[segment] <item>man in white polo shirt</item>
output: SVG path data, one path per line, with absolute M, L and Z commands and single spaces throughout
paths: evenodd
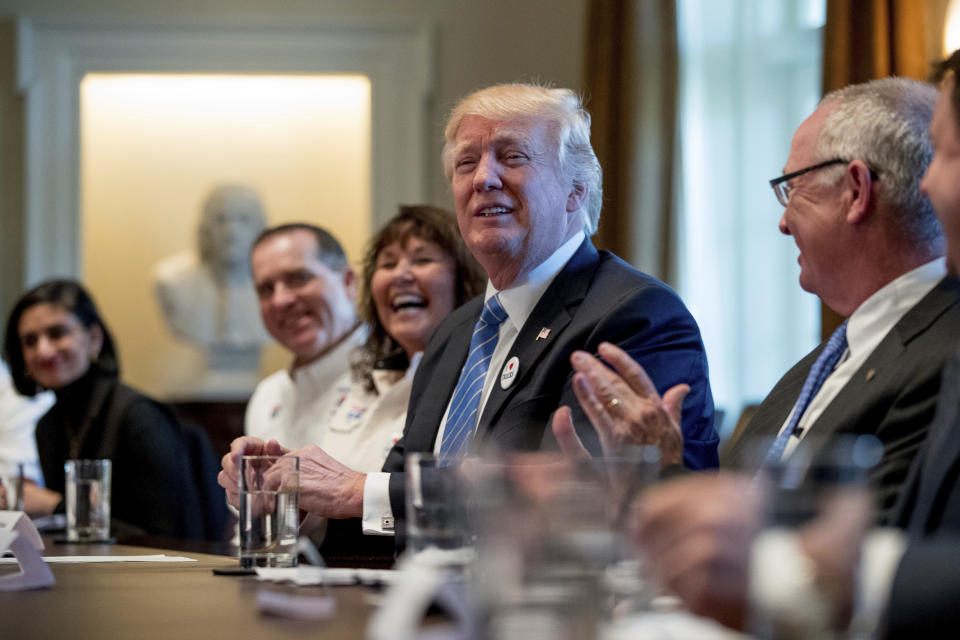
M 259 383 L 246 409 L 244 433 L 267 441 L 276 440 L 289 447 L 300 448 L 321 440 L 326 422 L 343 390 L 333 384 L 349 367 L 349 351 L 364 340 L 355 311 L 356 279 L 340 244 L 324 229 L 305 223 L 292 223 L 266 229 L 254 241 L 250 255 L 250 265 L 263 323 L 270 334 L 292 354 L 293 359 L 289 367 L 272 374 Z

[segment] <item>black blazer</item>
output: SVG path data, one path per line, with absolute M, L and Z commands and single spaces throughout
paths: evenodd
M 943 384 L 934 421 L 930 426 L 922 449 L 910 471 L 907 482 L 895 509 L 895 523 L 908 531 L 910 543 L 897 569 L 890 598 L 887 625 L 889 638 L 917 638 L 954 637 L 960 625 L 960 504 L 960 381 L 960 352 L 945 345 L 944 350 L 952 353 L 943 370 Z
M 813 449 L 815 461 L 821 458 L 833 438 L 840 434 L 875 434 L 884 445 L 883 458 L 872 474 L 871 481 L 878 494 L 879 520 L 887 522 L 910 465 L 918 452 L 929 424 L 933 419 L 940 390 L 941 370 L 949 350 L 944 347 L 960 340 L 960 281 L 945 277 L 936 287 L 908 311 L 878 345 L 859 370 L 818 418 L 812 430 L 801 442 L 801 447 Z M 761 405 L 739 439 L 723 452 L 721 463 L 725 466 L 742 462 L 750 442 L 760 437 L 774 438 L 792 409 L 810 369 L 826 343 L 819 346 L 796 365 L 780 380 Z

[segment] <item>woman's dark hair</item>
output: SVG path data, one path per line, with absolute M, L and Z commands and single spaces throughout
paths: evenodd
M 354 378 L 369 379 L 369 372 L 377 361 L 403 352 L 401 346 L 387 333 L 378 316 L 371 289 L 372 278 L 377 268 L 377 261 L 381 251 L 395 242 L 402 245 L 414 237 L 436 244 L 452 258 L 454 263 L 454 306 L 458 307 L 482 292 L 486 279 L 482 269 L 467 249 L 460 235 L 455 216 L 446 210 L 428 205 L 401 205 L 398 214 L 385 224 L 370 241 L 365 252 L 362 267 L 361 291 L 358 306 L 359 315 L 371 328 L 369 337 L 353 365 Z
M 3 348 L 3 356 L 9 366 L 14 385 L 18 392 L 26 396 L 34 396 L 40 389 L 36 382 L 27 375 L 18 329 L 21 317 L 28 309 L 39 304 L 50 304 L 61 308 L 77 317 L 84 328 L 89 330 L 95 326 L 99 327 L 103 335 L 103 343 L 95 362 L 101 370 L 114 375 L 119 375 L 119 363 L 112 337 L 89 293 L 77 281 L 61 279 L 44 282 L 23 294 L 11 311 L 6 326 Z

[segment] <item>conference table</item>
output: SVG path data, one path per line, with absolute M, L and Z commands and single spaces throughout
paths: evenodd
M 324 592 L 322 587 L 296 587 L 258 581 L 255 576 L 215 576 L 212 569 L 237 567 L 238 560 L 233 557 L 188 551 L 117 544 L 72 545 L 55 543 L 46 537 L 44 556 L 125 556 L 162 554 L 190 558 L 196 562 L 49 563 L 57 583 L 49 588 L 15 592 L 0 592 L 0 638 L 12 640 L 23 638 L 64 638 L 74 640 L 87 638 L 240 639 L 306 638 L 355 639 L 364 637 L 367 620 L 375 606 L 376 590 L 361 586 L 333 587 Z M 336 601 L 336 613 L 329 620 L 309 621 L 283 618 L 261 613 L 257 607 L 257 594 L 260 589 L 294 593 L 298 595 L 332 596 Z M 17 569 L 14 565 L 0 565 L 0 576 Z
M 186 550 L 196 545 L 170 544 L 177 547 L 91 544 L 87 545 L 58 544 L 46 536 L 44 556 L 131 556 L 162 555 L 191 558 L 194 562 L 172 562 L 48 563 L 57 582 L 49 588 L 14 592 L 0 592 L 0 640 L 64 638 L 69 640 L 102 639 L 185 639 L 270 640 L 279 638 L 346 640 L 365 639 L 367 626 L 381 592 L 367 586 L 297 587 L 260 581 L 254 576 L 216 576 L 212 570 L 239 566 L 236 557 Z M 614 625 L 601 634 L 601 638 L 688 637 L 704 640 L 750 640 L 710 621 L 680 611 L 646 616 Z M 327 619 L 307 621 L 269 615 L 258 610 L 258 595 L 263 590 L 295 596 L 333 597 L 337 611 Z M 433 612 L 424 622 L 427 626 L 446 625 L 450 620 Z M 0 564 L 0 575 L 17 570 L 14 564 Z

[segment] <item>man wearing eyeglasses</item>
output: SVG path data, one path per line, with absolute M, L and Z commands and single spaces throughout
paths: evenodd
M 903 410 L 911 393 L 922 403 L 926 386 L 917 387 L 906 375 L 921 375 L 911 352 L 930 340 L 926 334 L 943 335 L 943 342 L 926 346 L 932 366 L 945 360 L 936 416 L 914 461 L 891 520 L 902 532 L 880 527 L 866 531 L 866 511 L 848 496 L 824 508 L 819 516 L 793 532 L 778 528 L 761 532 L 761 505 L 747 478 L 728 474 L 686 477 L 646 492 L 635 534 L 650 557 L 653 573 L 693 611 L 742 629 L 748 618 L 765 620 L 764 636 L 788 629 L 784 637 L 954 638 L 960 625 L 960 493 L 960 355 L 942 325 L 956 322 L 955 303 L 930 320 L 928 329 L 910 332 L 903 328 L 910 317 L 920 312 L 946 283 L 940 282 L 904 315 L 891 332 L 918 336 L 905 344 L 895 369 L 902 369 L 903 389 L 890 399 L 892 410 L 876 419 L 881 431 L 898 422 L 890 413 Z M 960 87 L 960 51 L 955 51 L 948 59 L 934 66 L 934 78 L 943 82 L 931 124 L 931 135 L 936 151 L 919 186 L 935 207 L 945 232 L 951 273 L 960 262 Z M 787 197 L 786 223 L 803 187 L 794 182 L 783 194 Z M 848 322 L 851 326 L 862 308 L 875 299 L 872 295 L 854 311 Z M 908 137 L 904 128 L 897 141 Z
M 828 95 L 795 133 L 783 176 L 770 182 L 784 211 L 779 224 L 782 233 L 792 236 L 800 251 L 800 285 L 847 319 L 828 341 L 795 365 L 769 393 L 742 436 L 724 456 L 729 463 L 745 453 L 743 447 L 758 436 L 778 436 L 766 461 L 778 461 L 802 444 L 815 455 L 828 449 L 834 434 L 873 433 L 884 443 L 883 458 L 872 479 L 878 493 L 881 521 L 891 508 L 934 413 L 946 347 L 960 338 L 960 290 L 954 280 L 945 278 L 945 239 L 931 205 L 918 187 L 933 154 L 928 130 L 937 94 L 932 86 L 911 80 L 890 78 L 848 87 Z M 822 385 L 811 393 L 805 409 L 801 406 L 803 386 L 811 386 L 810 374 L 828 350 L 839 343 L 834 364 L 821 367 Z
M 815 462 L 825 455 L 837 434 L 871 433 L 883 442 L 883 457 L 870 479 L 878 492 L 879 520 L 885 522 L 934 413 L 945 356 L 960 336 L 960 285 L 946 276 L 944 233 L 918 184 L 933 155 L 928 130 L 937 94 L 932 86 L 911 80 L 890 78 L 848 87 L 827 95 L 813 114 L 796 130 L 783 174 L 770 182 L 784 211 L 778 227 L 799 247 L 800 285 L 848 319 L 834 335 L 795 365 L 771 391 L 739 438 L 722 454 L 721 465 L 745 464 L 754 468 L 783 461 L 801 447 Z M 669 391 L 661 398 L 644 379 L 642 371 L 613 346 L 601 345 L 600 355 L 619 372 L 619 376 L 586 354 L 574 354 L 574 366 L 583 376 L 578 399 L 607 442 L 628 440 L 669 444 L 679 436 L 680 408 Z M 754 443 L 765 438 L 773 444 L 757 453 Z M 554 425 L 559 437 L 570 431 L 562 422 Z M 618 398 L 613 410 L 607 410 L 612 397 Z

